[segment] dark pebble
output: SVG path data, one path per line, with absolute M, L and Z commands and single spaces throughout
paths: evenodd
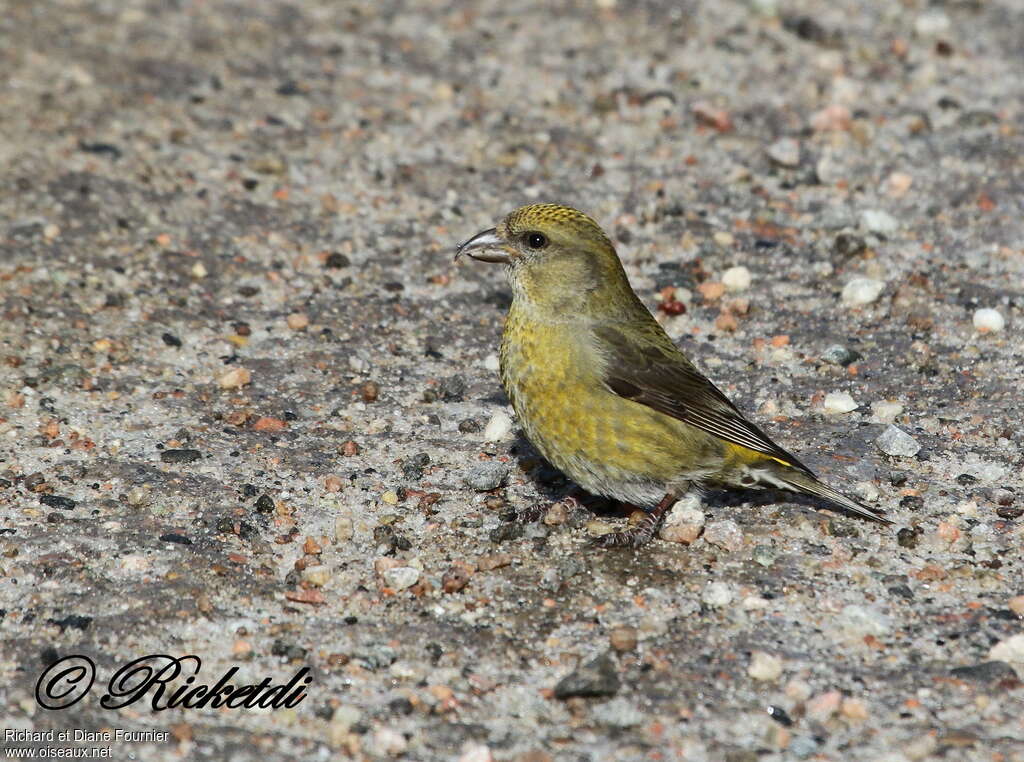
M 557 699 L 563 700 L 575 697 L 607 697 L 614 696 L 620 688 L 620 682 L 615 664 L 611 656 L 606 653 L 581 666 L 558 682 L 554 689 L 554 694 Z
M 444 380 L 441 385 L 440 390 L 441 398 L 446 402 L 463 401 L 466 387 L 466 381 L 460 376 L 453 376 Z
M 87 153 L 105 156 L 113 160 L 119 159 L 122 155 L 122 150 L 113 144 L 102 142 L 89 142 L 80 140 L 78 144 L 79 149 Z
M 268 495 L 265 494 L 258 498 L 255 504 L 255 508 L 257 512 L 265 514 L 273 513 L 275 510 L 275 504 L 272 498 Z
M 793 724 L 793 720 L 785 710 L 781 707 L 773 705 L 769 705 L 767 708 L 768 715 L 774 720 L 784 727 L 791 727 Z
M 77 504 L 75 500 L 66 497 L 53 495 L 41 495 L 38 501 L 51 508 L 55 508 L 63 510 L 73 510 Z
M 410 715 L 415 710 L 410 700 L 404 697 L 400 697 L 390 701 L 388 705 L 391 713 L 399 715 Z
M 411 481 L 419 481 L 423 476 L 425 468 L 430 462 L 430 456 L 426 453 L 418 453 L 405 460 L 402 464 L 402 472 L 404 477 Z
M 160 541 L 165 542 L 176 543 L 186 545 L 192 545 L 193 541 L 189 538 L 181 534 L 170 532 L 159 536 Z
M 1020 518 L 1024 513 L 1024 508 L 1009 507 L 1005 506 L 997 508 L 996 513 L 1000 518 L 1008 520 L 1014 520 Z
M 924 498 L 918 495 L 906 495 L 900 501 L 900 507 L 913 511 L 920 511 L 924 506 Z
M 275 656 L 285 657 L 291 660 L 300 660 L 304 659 L 308 651 L 300 646 L 288 643 L 279 639 L 275 639 L 271 646 L 271 654 Z
M 238 294 L 245 298 L 250 298 L 258 294 L 260 291 L 259 287 L 253 286 L 243 286 L 238 289 Z
M 351 263 L 348 257 L 339 252 L 331 252 L 325 260 L 325 267 L 335 269 L 349 267 Z
M 912 600 L 914 597 L 913 591 L 905 584 L 901 584 L 899 585 L 895 585 L 888 588 L 888 592 L 893 595 L 901 597 L 908 600 Z
M 258 492 L 257 488 L 254 485 L 246 483 L 248 484 L 243 485 L 242 492 L 243 496 L 247 498 L 255 497 Z
M 896 471 L 890 473 L 889 480 L 891 485 L 898 487 L 904 486 L 908 480 L 908 474 L 905 472 L 894 472 Z
M 11 481 L 4 478 L 0 478 L 0 489 L 5 489 L 11 487 L 13 483 Z
M 1016 680 L 1017 676 L 1015 671 L 1008 663 L 1000 661 L 986 661 L 978 664 L 954 668 L 949 672 L 953 677 L 967 681 L 985 683 L 997 683 L 1005 679 Z
M 962 486 L 968 486 L 976 483 L 979 480 L 974 476 L 967 473 L 962 473 L 956 477 L 957 483 Z
M 900 546 L 908 549 L 912 549 L 917 547 L 919 541 L 920 531 L 907 528 L 902 528 L 897 533 L 897 541 Z
M 49 623 L 56 625 L 63 631 L 69 628 L 80 630 L 85 630 L 92 624 L 93 617 L 70 614 L 61 619 L 48 619 Z
M 161 337 L 162 341 L 169 347 L 182 347 L 182 341 L 176 336 L 170 333 L 164 332 Z
M 283 96 L 294 96 L 303 95 L 305 91 L 295 80 L 287 80 L 280 85 L 275 90 L 276 94 Z
M 523 537 L 525 533 L 525 524 L 513 521 L 514 522 L 504 523 L 492 530 L 489 534 L 489 539 L 495 543 L 500 543 L 512 541 Z
M 833 251 L 836 255 L 843 257 L 850 257 L 858 255 L 866 250 L 866 243 L 862 237 L 849 233 L 841 233 L 834 238 Z
M 458 424 L 458 430 L 462 433 L 475 433 L 479 432 L 483 429 L 483 425 L 478 420 L 470 418 L 462 421 Z
M 860 353 L 845 346 L 841 345 L 833 345 L 828 348 L 822 353 L 821 358 L 825 362 L 846 367 L 862 357 Z
M 191 463 L 201 458 L 201 454 L 199 450 L 195 449 L 170 449 L 161 452 L 160 457 L 161 461 L 165 463 Z
M 25 490 L 34 491 L 39 486 L 45 483 L 45 476 L 40 472 L 36 472 L 25 477 L 24 484 Z

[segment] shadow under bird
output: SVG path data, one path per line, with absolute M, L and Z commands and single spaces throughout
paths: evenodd
M 543 456 L 588 492 L 644 508 L 648 516 L 634 528 L 604 535 L 595 542 L 606 547 L 639 546 L 652 539 L 675 500 L 708 486 L 777 488 L 815 496 L 860 517 L 889 524 L 875 509 L 864 506 L 818 480 L 814 473 L 749 420 L 679 350 L 633 291 L 612 243 L 596 222 L 578 210 L 554 204 L 534 204 L 514 210 L 496 227 L 481 232 L 458 247 L 456 255 L 505 265 L 513 296 L 499 351 L 501 380 L 526 435 Z

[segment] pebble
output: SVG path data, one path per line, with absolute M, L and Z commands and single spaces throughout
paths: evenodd
M 458 758 L 458 762 L 493 762 L 493 756 L 488 746 L 482 744 L 474 743 L 467 746 Z
M 667 541 L 688 544 L 692 543 L 700 536 L 705 524 L 705 515 L 697 506 L 696 502 L 688 499 L 677 501 L 666 518 L 659 534 L 660 538 Z
M 838 104 L 832 104 L 817 112 L 811 116 L 810 121 L 811 127 L 817 132 L 832 131 L 845 131 L 850 129 L 852 122 L 852 115 L 848 107 Z
M 749 269 L 744 266 L 735 266 L 726 270 L 722 275 L 721 281 L 727 291 L 734 292 L 743 291 L 750 287 L 752 281 L 752 277 Z
M 350 514 L 346 512 L 337 516 L 335 520 L 335 539 L 340 542 L 346 542 L 352 538 L 354 534 L 354 526 L 352 518 Z
M 292 313 L 287 316 L 286 321 L 289 328 L 294 331 L 304 331 L 309 325 L 310 321 L 308 315 L 301 313 Z
M 587 522 L 585 526 L 585 530 L 590 537 L 594 538 L 602 536 L 616 531 L 613 525 L 598 519 L 594 519 Z
M 442 577 L 442 589 L 445 594 L 452 594 L 461 591 L 467 586 L 470 578 L 470 571 L 463 565 L 453 565 L 446 571 Z
M 621 685 L 615 664 L 610 654 L 606 653 L 580 666 L 576 670 L 562 678 L 554 688 L 554 694 L 556 698 L 562 700 L 575 697 L 597 697 L 614 696 L 618 691 Z
M 247 369 L 240 367 L 236 367 L 223 374 L 218 380 L 218 383 L 221 388 L 228 389 L 239 388 L 248 384 L 251 382 L 251 372 Z
M 483 362 L 485 369 L 496 372 L 500 370 L 500 361 L 497 355 L 493 353 L 486 356 Z
M 508 477 L 509 469 L 507 464 L 494 461 L 475 463 L 463 476 L 463 481 L 468 487 L 481 492 L 493 490 L 501 486 Z
M 637 632 L 636 628 L 624 625 L 612 629 L 609 634 L 609 638 L 611 646 L 617 652 L 626 652 L 634 650 L 637 644 Z
M 866 720 L 869 715 L 868 707 L 865 702 L 857 698 L 848 697 L 843 699 L 841 706 L 841 713 L 845 718 L 861 721 Z
M 825 397 L 823 401 L 823 409 L 826 413 L 833 414 L 842 414 L 850 412 L 857 408 L 858 404 L 848 392 L 830 392 Z
M 330 568 L 325 565 L 308 566 L 302 571 L 301 575 L 303 580 L 317 587 L 321 587 L 328 583 L 331 577 Z
M 701 598 L 704 603 L 710 606 L 717 607 L 722 607 L 726 606 L 732 602 L 734 598 L 734 593 L 728 584 L 723 582 L 709 582 L 703 591 Z
M 485 441 L 492 442 L 497 442 L 506 438 L 512 432 L 512 420 L 510 416 L 503 411 L 498 411 L 492 415 L 485 428 L 483 435 Z
M 646 714 L 624 698 L 618 698 L 595 706 L 591 710 L 593 718 L 602 725 L 608 727 L 622 729 L 638 726 L 648 719 Z
M 836 619 L 836 623 L 851 640 L 861 641 L 865 635 L 882 636 L 890 632 L 892 628 L 892 620 L 876 607 L 850 604 L 843 608 Z
M 893 456 L 912 457 L 920 451 L 921 446 L 913 437 L 891 423 L 876 440 L 876 444 L 883 453 Z
M 374 749 L 379 755 L 387 757 L 396 757 L 403 754 L 406 750 L 408 746 L 408 742 L 402 733 L 395 729 L 385 726 L 376 730 L 373 736 L 373 743 Z
M 842 700 L 842 694 L 838 691 L 830 691 L 825 693 L 815 696 L 807 701 L 806 706 L 806 713 L 808 717 L 819 722 L 823 722 L 831 717 L 839 710 Z
M 160 458 L 163 463 L 191 463 L 201 458 L 201 451 L 194 449 L 166 449 L 161 452 Z
M 350 705 L 342 704 L 335 709 L 330 722 L 329 731 L 330 739 L 333 745 L 338 746 L 345 742 L 352 726 L 358 723 L 362 716 L 361 711 L 357 708 Z
M 880 423 L 892 423 L 896 417 L 902 414 L 904 410 L 904 406 L 898 402 L 886 400 L 880 400 L 871 403 L 872 415 L 871 422 Z
M 997 310 L 989 308 L 978 309 L 974 314 L 973 319 L 973 324 L 976 330 L 981 333 L 1000 332 L 1005 326 L 1005 321 L 1003 317 Z
M 753 549 L 753 560 L 760 565 L 766 567 L 770 566 L 776 561 L 776 554 L 774 550 L 770 545 L 760 544 Z
M 708 523 L 704 531 L 704 540 L 708 543 L 732 552 L 740 549 L 743 545 L 744 536 L 742 531 L 736 522 L 732 520 L 721 520 Z
M 845 367 L 860 359 L 861 354 L 843 345 L 835 344 L 827 348 L 821 355 L 822 360 L 831 364 L 839 365 Z
M 990 660 L 1007 662 L 1014 668 L 1020 677 L 1024 678 L 1024 632 L 1012 636 L 995 644 L 990 650 L 988 656 Z
M 1010 599 L 1008 603 L 1008 608 L 1019 617 L 1024 617 L 1024 595 L 1018 595 Z
M 863 210 L 860 215 L 860 222 L 862 227 L 867 231 L 881 235 L 887 236 L 896 232 L 899 228 L 899 224 L 896 218 L 884 211 L 880 210 Z
M 950 672 L 951 676 L 957 679 L 971 682 L 996 684 L 1006 679 L 1016 679 L 1017 674 L 1011 665 L 1003 661 L 986 661 L 981 663 L 953 668 Z
M 869 278 L 859 277 L 853 279 L 844 286 L 841 296 L 842 303 L 848 306 L 858 306 L 872 303 L 880 296 L 885 287 L 883 282 Z
M 781 138 L 767 147 L 766 152 L 769 158 L 777 164 L 784 167 L 793 168 L 799 166 L 800 160 L 800 142 L 793 138 Z
M 420 571 L 412 567 L 404 566 L 400 566 L 391 569 L 387 569 L 383 572 L 382 577 L 387 587 L 399 590 L 403 590 L 412 586 L 420 579 Z
M 781 676 L 783 668 L 783 662 L 779 657 L 762 651 L 756 651 L 752 654 L 750 664 L 748 668 L 748 675 L 752 678 L 759 681 L 771 682 L 776 680 Z

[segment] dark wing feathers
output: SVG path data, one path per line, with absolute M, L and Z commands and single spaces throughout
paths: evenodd
M 733 443 L 764 454 L 811 475 L 811 471 L 790 453 L 778 446 L 758 427 L 747 420 L 719 389 L 700 373 L 678 350 L 656 324 L 646 331 L 641 326 L 641 334 L 650 341 L 638 345 L 636 340 L 629 340 L 616 327 L 600 326 L 594 329 L 599 345 L 608 352 L 604 382 L 612 392 Z

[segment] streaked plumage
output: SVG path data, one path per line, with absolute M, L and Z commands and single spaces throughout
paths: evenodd
M 593 219 L 569 207 L 538 203 L 515 210 L 496 227 L 472 238 L 458 249 L 480 260 L 506 264 L 514 295 L 500 349 L 501 379 L 528 438 L 546 458 L 588 491 L 653 510 L 647 526 L 607 536 L 604 545 L 640 544 L 650 538 L 674 498 L 705 485 L 778 487 L 821 497 L 865 518 L 886 522 L 877 513 L 821 483 L 808 468 L 749 421 L 678 349 L 632 290 L 611 242 Z

